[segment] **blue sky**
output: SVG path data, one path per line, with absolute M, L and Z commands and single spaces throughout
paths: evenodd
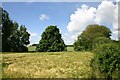
M 74 29 L 76 25 L 74 26 L 68 25 L 69 23 L 77 21 L 76 20 L 74 21 L 72 20 L 71 15 L 76 15 L 78 14 L 74 12 L 77 11 L 81 13 L 79 14 L 83 14 L 78 10 L 77 10 L 78 8 L 83 9 L 85 6 L 86 10 L 88 10 L 92 7 L 97 9 L 100 4 L 101 6 L 101 3 L 99 2 L 71 2 L 73 3 L 67 2 L 34 2 L 30 3 L 26 2 L 3 2 L 2 5 L 3 8 L 8 12 L 11 19 L 14 20 L 20 24 L 21 24 L 25 25 L 28 30 L 29 31 L 31 35 L 30 40 L 31 44 L 36 43 L 38 43 L 40 39 L 40 37 L 42 33 L 45 29 L 47 26 L 52 25 L 57 25 L 60 30 L 64 40 L 66 44 L 72 44 L 74 41 L 76 37 L 76 35 L 80 34 L 84 29 L 80 32 L 79 30 L 77 31 L 75 30 Z M 103 24 L 106 25 L 110 27 L 112 30 L 112 24 L 107 23 Z M 81 24 L 80 23 L 78 27 L 75 28 L 78 30 Z M 69 28 L 72 29 L 75 31 L 70 31 Z M 81 15 L 80 18 L 82 21 Z M 89 9 L 86 8 L 89 7 Z M 82 6 L 84 7 L 81 7 Z

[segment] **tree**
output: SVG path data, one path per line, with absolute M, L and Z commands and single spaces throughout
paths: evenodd
M 29 38 L 30 34 L 28 33 L 26 28 L 24 27 L 26 26 L 19 26 L 17 22 L 13 21 L 9 18 L 9 16 L 8 12 L 2 9 L 2 51 L 5 52 L 13 51 L 18 52 L 19 50 L 19 52 L 23 51 L 27 51 L 27 49 L 26 44 L 27 46 L 30 42 L 29 43 Z
M 102 26 L 95 24 L 92 25 L 88 25 L 86 29 L 80 34 L 82 35 L 79 35 L 77 40 L 74 44 L 74 49 L 77 50 L 86 50 L 84 51 L 88 50 L 92 50 L 92 45 L 94 44 L 92 44 L 94 39 L 98 37 L 103 37 L 110 38 L 111 34 L 111 31 L 109 30 L 110 29 L 105 26 L 104 26 L 100 25 Z M 78 49 L 81 48 L 83 49 Z
M 66 47 L 63 40 L 62 41 L 61 35 L 58 28 L 56 27 L 58 26 L 48 26 L 42 34 L 41 37 L 42 37 L 41 40 L 40 40 L 38 45 L 37 46 L 36 50 L 42 52 L 47 52 L 45 51 L 52 52 L 61 51 L 65 51 L 66 49 Z
M 14 30 L 14 32 L 11 36 L 11 41 L 12 39 L 11 44 L 10 42 L 12 49 L 11 47 L 11 51 L 20 51 L 18 52 L 28 51 L 26 46 L 30 43 L 29 40 L 29 38 L 30 34 L 28 33 L 26 28 L 24 28 L 26 27 L 21 25 L 15 32 Z
M 8 12 L 2 9 L 2 51 L 8 51 L 6 52 L 10 51 L 11 46 L 10 43 L 10 34 L 15 30 L 12 29 L 13 27 L 12 28 L 13 24 L 11 20 L 10 21 L 9 14 L 7 13 Z

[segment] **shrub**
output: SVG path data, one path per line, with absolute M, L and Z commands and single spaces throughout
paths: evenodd
M 102 44 L 95 47 L 97 48 L 93 51 L 96 53 L 94 58 L 91 63 L 91 65 L 94 71 L 100 72 L 100 76 L 104 77 L 105 78 L 110 78 L 108 79 L 113 78 L 120 78 L 119 75 L 120 77 L 119 73 L 120 75 L 120 50 L 119 46 L 114 43 L 108 43 L 106 44 Z
M 98 37 L 94 39 L 92 43 L 93 45 L 92 44 L 92 49 L 93 51 L 96 47 L 97 46 L 101 45 L 102 44 L 110 43 L 114 42 L 110 39 L 106 37 Z
M 75 51 L 85 51 L 85 46 L 83 46 L 83 44 L 81 40 L 76 40 L 78 41 L 74 42 L 73 46 Z

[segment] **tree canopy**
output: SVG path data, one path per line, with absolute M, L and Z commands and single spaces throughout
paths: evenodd
M 66 50 L 66 47 L 62 38 L 60 37 L 62 37 L 58 28 L 56 27 L 58 26 L 48 26 L 42 34 L 41 37 L 42 37 L 41 40 L 40 40 L 38 45 L 37 46 L 36 50 L 42 52 L 47 52 L 45 51 L 51 52 L 62 51 Z
M 5 52 L 10 52 L 8 51 L 17 52 L 28 51 L 27 47 L 26 47 L 30 42 L 29 43 L 29 38 L 30 34 L 28 33 L 26 27 L 23 25 L 19 26 L 17 22 L 11 20 L 7 11 L 2 9 L 1 7 L 2 11 L 2 27 L 1 25 L 2 29 L 2 51 Z
M 89 50 L 93 49 L 92 48 L 92 45 L 94 44 L 92 44 L 94 39 L 98 37 L 103 37 L 110 38 L 111 34 L 111 31 L 109 30 L 110 29 L 105 26 L 94 24 L 92 25 L 88 25 L 86 29 L 80 34 L 82 35 L 79 35 L 77 41 L 74 42 L 74 49 L 79 51 L 82 50 L 86 50 L 84 51 Z

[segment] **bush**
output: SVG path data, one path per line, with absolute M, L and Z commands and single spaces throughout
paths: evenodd
M 120 50 L 119 46 L 114 43 L 106 43 L 108 44 L 103 44 L 96 46 L 96 49 L 94 49 L 95 54 L 96 53 L 94 58 L 91 63 L 91 65 L 95 73 L 96 73 L 96 71 L 100 73 L 100 77 L 101 76 L 105 78 L 120 78 Z
M 83 46 L 83 44 L 81 40 L 76 40 L 78 41 L 74 42 L 73 46 L 75 51 L 85 51 L 85 46 Z
M 96 47 L 97 46 L 101 45 L 102 44 L 110 43 L 114 42 L 110 39 L 106 37 L 98 37 L 94 39 L 92 43 L 93 45 L 92 44 L 92 49 L 93 51 Z

